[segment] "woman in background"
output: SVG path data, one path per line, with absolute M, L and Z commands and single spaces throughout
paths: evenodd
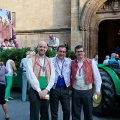
M 8 70 L 9 71 L 6 75 L 7 87 L 6 86 L 5 96 L 5 100 L 8 101 L 13 99 L 14 98 L 10 97 L 10 91 L 11 89 L 13 76 L 17 75 L 16 74 L 15 70 L 16 71 L 17 70 L 15 64 L 14 60 L 15 62 L 17 57 L 15 54 L 12 54 L 6 63 L 6 67 Z
M 6 83 L 5 78 L 5 74 L 9 72 L 8 71 L 4 65 L 4 63 L 0 61 L 0 104 L 1 104 L 3 109 L 5 113 L 5 116 L 6 120 L 10 119 L 9 118 L 8 110 L 7 107 L 5 99 L 5 93 Z

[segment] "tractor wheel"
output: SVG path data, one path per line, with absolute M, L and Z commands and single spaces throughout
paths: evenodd
M 99 69 L 100 74 L 102 79 L 101 94 L 100 98 L 99 96 L 97 100 L 93 99 L 93 114 L 97 116 L 103 116 L 109 113 L 110 113 L 110 112 L 113 108 L 115 105 L 116 98 L 115 97 L 115 89 L 114 84 L 111 78 L 107 73 L 107 72 L 102 69 Z

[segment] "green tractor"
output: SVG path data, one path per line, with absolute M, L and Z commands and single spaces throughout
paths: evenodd
M 93 114 L 97 116 L 102 116 L 107 114 L 111 112 L 109 111 L 112 111 L 115 106 L 116 108 L 116 106 L 120 108 L 120 68 L 118 62 L 111 62 L 108 66 L 103 64 L 98 64 L 99 71 L 102 79 L 101 94 L 101 96 L 97 99 L 93 99 Z

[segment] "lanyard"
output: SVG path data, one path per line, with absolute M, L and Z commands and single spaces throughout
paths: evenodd
M 42 68 L 43 73 L 45 70 L 45 59 L 44 57 L 44 62 Z
M 0 69 L 1 70 L 2 69 L 2 65 Z
M 81 69 L 83 68 L 83 64 L 81 67 L 78 67 L 79 73 L 78 73 L 80 77 L 81 75 Z
M 62 63 L 62 65 L 61 70 L 57 60 L 56 58 L 56 62 L 59 69 L 61 73 L 62 76 L 62 72 L 65 59 Z

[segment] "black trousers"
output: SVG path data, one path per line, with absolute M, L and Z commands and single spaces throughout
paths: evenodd
M 44 120 L 49 120 L 49 115 L 48 111 L 49 107 L 49 100 L 44 100 L 40 99 L 40 98 L 37 92 L 31 88 L 30 88 L 29 92 L 30 104 L 30 120 Z M 40 113 L 40 119 L 39 118 L 39 111 Z
M 54 89 L 52 88 L 50 92 L 50 102 L 51 116 L 51 120 L 58 120 L 58 114 L 59 100 L 62 106 L 63 114 L 63 120 L 69 120 L 70 118 L 70 102 L 69 89 L 67 88 L 58 88 Z
M 93 104 L 91 103 L 93 103 L 92 98 L 93 92 L 92 94 L 92 89 L 88 90 L 77 90 L 73 88 L 72 91 L 72 120 L 81 120 L 81 116 L 80 118 L 81 114 L 81 105 L 83 105 L 84 119 L 85 120 L 92 120 L 92 108 Z
M 0 104 L 2 105 L 6 103 L 5 98 L 5 91 L 6 87 L 5 84 L 0 84 Z

